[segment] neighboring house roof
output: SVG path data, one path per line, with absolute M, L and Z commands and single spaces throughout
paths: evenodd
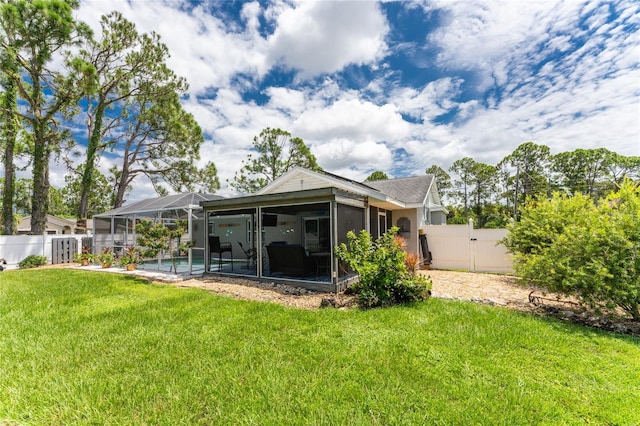
M 187 208 L 200 208 L 200 202 L 209 200 L 222 199 L 223 197 L 212 194 L 205 194 L 190 192 L 142 200 L 101 214 L 95 215 L 97 217 L 118 216 L 139 213 L 143 213 L 155 211 L 171 210 Z

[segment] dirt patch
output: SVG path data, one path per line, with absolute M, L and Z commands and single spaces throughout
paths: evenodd
M 198 288 L 239 299 L 272 302 L 303 309 L 317 309 L 324 307 L 350 308 L 356 306 L 356 297 L 351 295 L 318 292 L 273 282 L 260 282 L 252 280 L 237 278 L 222 278 L 205 277 L 170 283 L 179 287 Z

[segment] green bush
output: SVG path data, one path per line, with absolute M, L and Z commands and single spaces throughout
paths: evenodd
M 431 285 L 430 280 L 406 268 L 407 253 L 402 250 L 404 241 L 397 236 L 398 228 L 394 227 L 374 242 L 371 235 L 364 230 L 358 235 L 351 231 L 347 234 L 349 246 L 343 243 L 336 247 L 336 255 L 351 267 L 351 269 L 359 275 L 359 282 L 352 286 L 352 290 L 358 295 L 360 306 L 367 308 L 382 306 L 387 306 L 425 300 L 429 297 Z
M 510 226 L 510 234 L 502 241 L 514 255 L 514 269 L 527 282 L 555 292 L 575 296 L 584 304 L 604 311 L 621 308 L 635 319 L 640 321 L 640 219 L 640 187 L 630 182 L 625 182 L 618 192 L 612 194 L 596 206 L 590 198 L 580 194 L 569 197 L 565 195 L 555 194 L 552 199 L 528 206 L 523 209 L 521 221 Z
M 47 264 L 47 258 L 44 256 L 34 255 L 30 255 L 24 259 L 18 264 L 20 269 L 24 269 L 33 268 Z

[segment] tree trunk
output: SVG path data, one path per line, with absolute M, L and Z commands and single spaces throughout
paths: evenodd
M 3 233 L 6 235 L 13 235 L 13 207 L 15 192 L 15 174 L 13 160 L 13 151 L 15 139 L 11 140 L 7 134 L 4 156 L 5 177 L 3 187 L 3 204 L 2 208 L 3 222 Z
M 126 153 L 125 155 L 124 164 L 121 173 L 120 178 L 117 183 L 117 188 L 116 195 L 113 208 L 118 208 L 122 206 L 124 202 L 124 198 L 128 184 L 129 174 L 129 170 L 128 166 L 126 162 L 127 158 Z
M 80 199 L 78 215 L 77 220 L 87 219 L 88 213 L 88 204 L 89 196 L 91 192 L 93 184 L 93 172 L 95 168 L 97 155 L 101 140 L 102 121 L 104 114 L 105 107 L 103 98 L 99 97 L 96 113 L 87 147 L 87 157 L 84 165 L 82 177 Z
M 15 119 L 12 112 L 17 110 L 16 97 L 15 82 L 7 77 L 4 96 L 4 114 L 5 118 L 4 126 L 5 146 L 3 159 L 5 172 L 5 177 L 3 187 L 2 211 L 3 221 L 3 232 L 6 236 L 14 234 L 13 223 L 13 209 L 15 194 L 15 180 L 14 151 L 17 133 Z
M 32 211 L 31 218 L 31 232 L 36 235 L 43 234 L 46 229 L 46 216 L 48 212 L 49 204 L 49 163 L 50 157 L 44 130 L 47 124 L 37 123 L 34 132 L 33 171 Z

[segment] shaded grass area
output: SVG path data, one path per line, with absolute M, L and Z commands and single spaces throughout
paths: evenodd
M 149 284 L 136 278 L 104 273 L 62 270 L 10 271 L 0 275 L 0 423 L 33 424 L 500 424 L 640 424 L 640 338 L 610 334 L 567 323 L 476 304 L 432 299 L 414 306 L 364 311 L 304 311 L 267 303 L 239 301 L 201 291 Z

